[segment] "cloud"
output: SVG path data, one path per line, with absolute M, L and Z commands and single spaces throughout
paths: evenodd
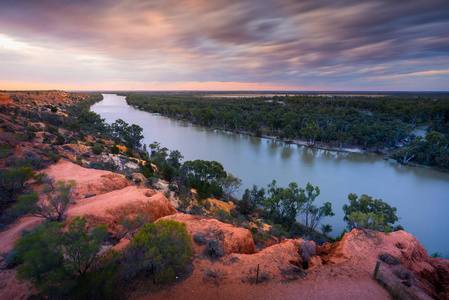
M 48 0 L 37 1 L 31 0 L 14 1 L 4 0 L 0 14 L 1 35 L 35 47 L 59 52 L 59 61 L 70 65 L 74 58 L 83 62 L 80 66 L 69 67 L 74 72 L 70 77 L 74 80 L 90 72 L 103 79 L 149 82 L 192 81 L 272 83 L 301 86 L 320 80 L 321 86 L 341 84 L 343 79 L 353 85 L 360 84 L 364 78 L 371 80 L 376 76 L 384 76 L 376 67 L 387 64 L 395 67 L 385 67 L 392 75 L 420 72 L 424 69 L 435 70 L 428 65 L 422 65 L 434 59 L 442 62 L 448 54 L 449 3 L 445 0 L 400 0 L 396 1 L 372 0 L 359 1 L 351 0 L 342 1 L 324 0 L 308 1 L 286 0 L 277 1 L 259 0 L 231 0 L 225 1 L 179 0 L 94 0 L 90 1 Z M 39 60 L 49 62 L 44 53 L 40 53 Z M 420 61 L 421 65 L 409 64 L 410 60 Z M 447 70 L 448 64 L 438 66 Z M 25 66 L 17 68 L 24 72 Z M 109 69 L 111 74 L 104 74 Z

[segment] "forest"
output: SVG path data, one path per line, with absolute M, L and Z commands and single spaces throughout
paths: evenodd
M 399 162 L 405 164 L 422 165 L 449 170 L 449 97 L 444 94 L 419 95 L 411 94 L 400 94 L 384 95 L 380 97 L 338 95 L 304 95 L 300 94 L 283 96 L 244 98 L 212 98 L 200 93 L 160 93 L 132 93 L 126 94 L 127 103 L 142 110 L 166 116 L 190 121 L 194 124 L 258 136 L 276 138 L 289 142 L 294 141 L 303 141 L 309 146 L 325 145 L 331 148 L 354 147 L 390 156 Z M 413 132 L 418 125 L 426 128 L 426 134 L 419 136 Z

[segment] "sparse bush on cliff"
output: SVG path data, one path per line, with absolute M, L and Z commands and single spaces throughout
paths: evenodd
M 218 241 L 212 238 L 206 243 L 206 246 L 205 251 L 207 255 L 213 259 L 224 256 L 224 254 L 225 254 L 220 245 Z
M 161 220 L 152 224 L 145 224 L 140 232 L 131 240 L 130 244 L 125 251 L 123 261 L 125 276 L 134 276 L 138 275 L 147 276 L 152 276 L 154 282 L 169 282 L 173 280 L 179 270 L 188 263 L 193 252 L 191 239 L 187 232 L 185 224 L 177 222 L 173 220 Z
M 232 217 L 228 212 L 222 209 L 219 209 L 215 211 L 214 216 L 217 219 L 222 222 L 228 223 L 232 223 L 233 218 Z

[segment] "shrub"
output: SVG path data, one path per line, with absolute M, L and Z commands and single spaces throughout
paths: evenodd
M 131 237 L 134 237 L 137 232 L 141 229 L 144 224 L 149 222 L 150 221 L 148 216 L 141 214 L 139 214 L 133 218 L 123 217 L 120 225 L 123 227 L 123 231 L 120 235 L 123 237 L 128 233 L 130 233 Z
M 202 232 L 197 232 L 193 235 L 193 239 L 196 244 L 201 245 L 205 245 L 206 243 L 206 239 L 204 235 L 204 234 L 200 233 Z
M 28 167 L 20 167 L 22 168 L 7 170 L 0 170 L 0 210 L 6 208 L 10 203 L 14 202 L 17 197 L 25 188 L 25 182 L 32 178 L 35 173 L 33 169 Z
M 311 257 L 315 255 L 316 255 L 316 250 L 315 246 L 312 242 L 308 241 L 301 241 L 300 244 L 300 251 L 299 253 L 303 261 L 303 267 L 304 269 L 308 269 L 308 263 Z
M 207 242 L 206 246 L 205 251 L 207 255 L 213 259 L 224 256 L 224 254 L 225 254 L 220 245 L 218 241 L 212 238 Z
M 68 208 L 70 203 L 73 199 L 73 189 L 76 184 L 74 180 L 67 181 L 69 182 L 61 181 L 56 182 L 55 187 L 51 193 L 47 195 L 47 202 L 38 204 L 35 206 L 32 212 L 34 216 L 45 218 L 50 221 L 61 221 L 64 217 L 64 215 Z
M 177 271 L 188 263 L 193 252 L 191 239 L 187 232 L 185 224 L 177 222 L 173 220 L 161 220 L 152 224 L 145 224 L 142 229 L 131 241 L 124 254 L 124 264 L 125 272 L 128 276 L 139 275 L 151 275 L 154 282 L 170 282 L 175 278 Z
M 232 216 L 226 211 L 222 209 L 218 209 L 214 214 L 214 217 L 218 219 L 219 221 L 224 222 L 232 222 Z
M 89 235 L 85 218 L 76 217 L 69 225 L 67 230 L 63 230 L 66 224 L 54 223 L 43 223 L 32 232 L 18 240 L 15 245 L 15 249 L 19 261 L 24 262 L 18 268 L 17 276 L 21 279 L 29 280 L 38 291 L 42 291 L 51 298 L 92 298 L 92 293 L 97 295 L 108 294 L 104 287 L 110 287 L 109 282 L 113 279 L 112 274 L 105 271 L 105 267 L 98 264 L 100 247 L 107 236 L 107 228 L 103 226 L 98 226 L 92 229 Z M 103 284 L 98 284 L 100 280 Z
M 18 197 L 18 200 L 14 204 L 11 209 L 11 212 L 14 216 L 19 217 L 28 213 L 32 211 L 39 199 L 38 194 L 34 192 L 34 193 L 22 195 Z
M 363 229 L 369 229 L 387 232 L 391 232 L 393 230 L 392 225 L 399 219 L 396 215 L 397 208 L 391 206 L 379 199 L 372 199 L 372 197 L 364 194 L 359 198 L 356 194 L 350 193 L 348 197 L 350 204 L 343 206 L 343 211 L 345 212 L 344 221 L 347 222 L 349 231 L 354 228 Z
M 96 146 L 92 147 L 93 153 L 96 155 L 100 155 L 103 151 L 103 147 L 98 145 L 94 145 Z
M 112 154 L 118 154 L 120 153 L 120 149 L 115 145 L 114 145 L 110 147 L 110 150 Z

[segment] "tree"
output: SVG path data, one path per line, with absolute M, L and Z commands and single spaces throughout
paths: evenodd
M 143 133 L 143 128 L 135 124 L 131 124 L 133 125 L 127 127 L 125 130 L 124 135 L 124 139 L 126 143 L 127 147 L 131 148 L 135 151 L 140 148 L 142 147 L 141 141 L 144 137 L 142 133 Z
M 309 146 L 314 146 L 316 140 L 321 130 L 321 129 L 317 124 L 313 123 L 312 123 L 310 124 L 309 124 L 301 130 L 301 135 L 303 135 L 308 141 Z
M 327 236 L 328 233 L 332 232 L 332 230 L 333 230 L 331 225 L 329 224 L 322 224 L 321 227 L 321 231 L 325 237 L 326 236 Z
M 196 160 L 194 161 L 188 161 L 183 164 L 180 177 L 184 177 L 185 175 L 186 180 L 191 187 L 197 189 L 197 192 L 200 199 L 203 199 L 212 196 L 219 198 L 223 195 L 222 180 L 226 178 L 227 174 L 224 170 L 223 165 L 215 161 Z
M 7 170 L 0 170 L 0 210 L 4 210 L 6 208 L 17 199 L 18 195 L 25 189 L 25 183 L 35 175 L 34 169 L 27 167 L 20 167 L 22 168 Z
M 180 269 L 188 263 L 193 252 L 191 239 L 187 232 L 185 223 L 180 223 L 173 220 L 159 220 L 158 222 L 150 224 L 145 224 L 142 229 L 131 241 L 124 254 L 124 263 L 125 271 L 129 276 L 138 275 L 152 275 L 154 281 L 167 282 L 173 280 Z
M 348 225 L 349 230 L 356 228 L 361 229 L 368 229 L 380 231 L 389 232 L 393 230 L 392 225 L 400 219 L 396 215 L 397 209 L 382 201 L 382 199 L 374 199 L 370 196 L 364 194 L 359 197 L 355 194 L 351 193 L 348 195 L 349 205 L 345 204 L 343 207 L 344 214 L 345 212 L 344 220 Z
M 224 193 L 228 200 L 229 200 L 232 195 L 240 188 L 242 184 L 242 180 L 234 176 L 233 174 L 229 173 L 228 173 L 226 177 L 222 180 L 222 184 Z
M 251 214 L 255 209 L 259 203 L 263 203 L 265 199 L 265 190 L 264 188 L 258 189 L 257 185 L 253 185 L 252 189 L 246 189 L 242 197 L 242 199 L 239 203 L 240 212 L 245 215 Z
M 297 184 L 293 182 L 289 184 L 288 188 L 277 187 L 275 179 L 268 185 L 268 189 L 267 191 L 268 195 L 260 204 L 264 209 L 268 210 L 273 221 L 279 223 L 283 224 L 290 225 L 295 222 L 297 215 L 301 208 L 303 204 L 303 198 Z
M 64 231 L 65 223 L 42 223 L 36 230 L 17 241 L 14 248 L 17 254 L 18 259 L 23 262 L 18 268 L 17 276 L 21 279 L 29 280 L 37 290 L 47 293 L 51 293 L 55 296 L 67 298 L 68 296 L 73 297 L 73 293 L 77 293 L 82 287 L 85 293 L 81 298 L 88 298 L 86 294 L 92 293 L 91 289 L 101 289 L 101 285 L 96 287 L 92 284 L 93 277 L 98 281 L 98 277 L 92 276 L 92 270 L 98 270 L 99 253 L 101 245 L 107 236 L 107 226 L 97 226 L 88 233 L 85 217 L 76 217 Z M 113 279 L 110 277 L 102 277 L 103 282 Z M 102 274 L 106 276 L 112 274 Z
M 64 215 L 68 208 L 70 203 L 73 199 L 73 189 L 76 184 L 74 180 L 70 180 L 67 182 L 63 181 L 59 181 L 55 184 L 53 189 L 47 196 L 47 201 L 43 202 L 37 204 L 35 208 L 33 209 L 32 214 L 36 216 L 45 218 L 50 221 L 60 221 L 63 219 Z
M 309 234 L 311 234 L 316 228 L 320 222 L 323 218 L 329 216 L 333 216 L 335 215 L 332 210 L 332 207 L 330 202 L 325 202 L 323 206 L 319 207 L 312 205 L 309 212 L 310 218 L 310 223 L 308 228 L 307 229 Z M 330 228 L 327 227 L 323 227 L 326 231 Z M 326 234 L 323 230 L 323 234 L 325 235 Z M 332 231 L 330 229 L 328 232 Z
M 307 183 L 307 185 L 305 189 L 301 189 L 301 194 L 303 198 L 303 200 L 305 204 L 304 210 L 305 220 L 305 224 L 306 230 L 311 231 L 311 221 L 309 217 L 314 215 L 312 214 L 317 213 L 318 213 L 313 205 L 314 200 L 320 195 L 320 190 L 318 186 L 314 187 L 309 183 Z

